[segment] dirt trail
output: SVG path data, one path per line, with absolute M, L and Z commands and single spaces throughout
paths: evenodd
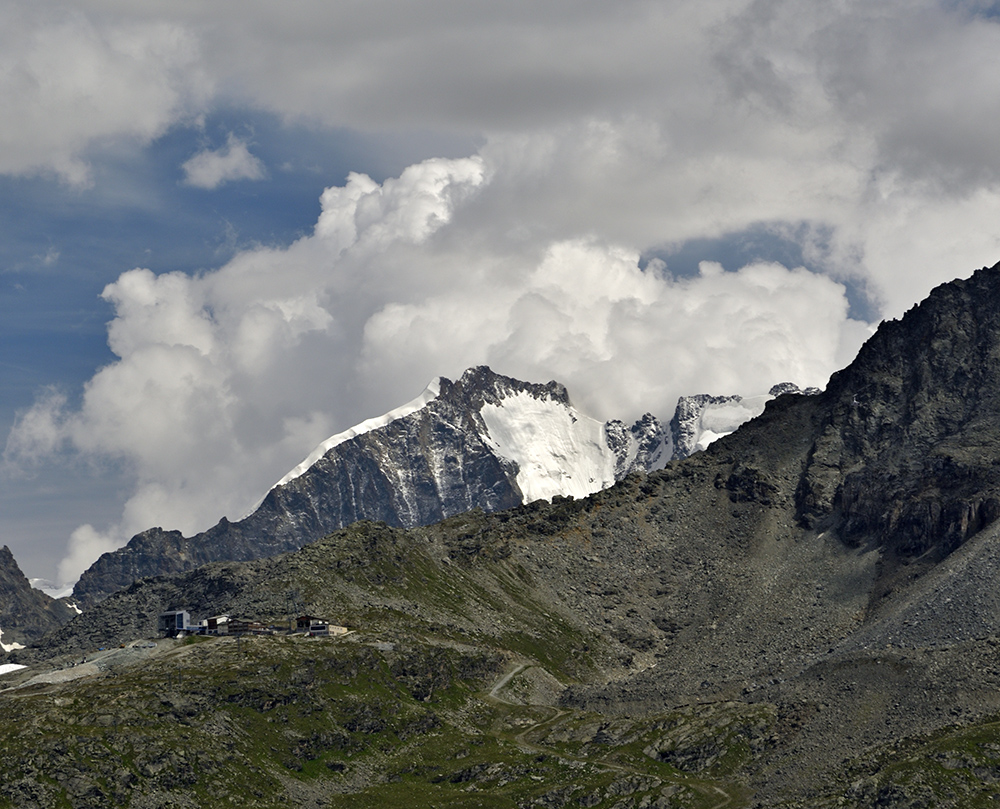
M 512 704 L 497 696 L 498 692 L 514 677 L 529 667 L 529 663 L 519 663 L 513 668 L 498 679 L 489 691 L 489 697 L 493 699 L 497 700 L 506 704 Z

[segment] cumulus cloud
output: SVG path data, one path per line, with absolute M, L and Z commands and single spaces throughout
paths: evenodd
M 95 142 L 124 137 L 147 143 L 200 108 L 212 93 L 212 80 L 199 65 L 197 38 L 181 23 L 169 20 L 139 20 L 88 15 L 75 5 L 9 2 L 0 4 L 0 106 L 5 111 L 0 124 L 0 172 L 14 174 L 49 172 L 74 185 L 86 185 L 92 180 L 85 153 Z
M 266 173 L 264 165 L 258 158 L 251 154 L 246 143 L 230 133 L 225 147 L 215 150 L 204 150 L 194 155 L 183 163 L 181 167 L 185 174 L 184 184 L 209 190 L 214 189 L 228 182 L 242 180 L 259 180 L 264 178 Z
M 982 4 L 903 0 L 810 4 L 794 0 L 703 0 L 663 5 L 631 0 L 614 4 L 560 2 L 509 6 L 461 0 L 431 0 L 418 7 L 392 0 L 353 5 L 304 2 L 292 9 L 248 1 L 238 19 L 211 5 L 109 3 L 87 0 L 73 5 L 8 2 L 0 10 L 0 99 L 7 114 L 0 126 L 0 172 L 53 171 L 72 183 L 90 181 L 85 151 L 94 142 L 127 136 L 145 142 L 206 108 L 244 104 L 277 112 L 289 120 L 336 127 L 474 134 L 485 139 L 484 156 L 497 168 L 494 189 L 476 215 L 506 220 L 508 232 L 554 240 L 592 235 L 642 250 L 733 233 L 759 223 L 816 225 L 834 233 L 814 265 L 839 278 L 863 279 L 884 304 L 922 297 L 930 280 L 944 280 L 963 266 L 990 263 L 1000 245 L 976 220 L 964 227 L 959 254 L 948 240 L 922 254 L 927 271 L 888 266 L 879 257 L 896 238 L 875 226 L 903 209 L 924 220 L 1000 200 L 1000 153 L 991 134 L 1000 128 L 1000 23 Z M 262 176 L 262 166 L 237 138 L 224 148 L 195 155 L 186 165 L 188 182 L 201 187 Z
M 469 219 L 492 189 L 493 166 L 479 157 L 426 161 L 381 184 L 355 173 L 344 186 L 327 188 L 313 233 L 284 249 L 260 248 L 242 253 L 218 270 L 197 275 L 130 270 L 103 291 L 116 310 L 107 334 L 118 360 L 97 372 L 87 385 L 79 409 L 52 395 L 23 415 L 8 444 L 9 456 L 45 455 L 66 444 L 86 456 L 119 458 L 135 470 L 136 484 L 118 524 L 102 531 L 84 525 L 73 536 L 61 572 L 78 573 L 92 555 L 153 524 L 194 532 L 215 522 L 223 513 L 240 518 L 269 487 L 325 436 L 408 400 L 433 377 L 486 361 L 504 372 L 530 379 L 566 381 L 582 406 L 600 418 L 637 416 L 649 409 L 669 418 L 678 395 L 702 390 L 754 392 L 780 379 L 820 385 L 838 364 L 838 344 L 855 350 L 860 339 L 840 284 L 802 269 L 759 263 L 731 273 L 706 263 L 697 278 L 675 279 L 661 262 L 640 270 L 638 251 L 592 238 L 563 239 L 507 249 L 492 223 Z
M 57 575 L 60 582 L 68 583 L 75 582 L 83 571 L 96 559 L 104 553 L 115 550 L 121 544 L 116 532 L 102 533 L 98 531 L 90 524 L 83 524 L 73 531 L 68 541 L 66 554 L 59 564 L 57 570 Z

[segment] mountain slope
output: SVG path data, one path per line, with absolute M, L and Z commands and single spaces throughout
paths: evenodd
M 20 569 L 6 545 L 0 548 L 0 650 L 8 652 L 40 638 L 45 633 L 65 623 L 77 612 L 63 600 L 53 599 L 44 593 L 31 587 L 29 582 Z
M 86 607 L 143 576 L 183 571 L 211 561 L 247 560 L 292 550 L 359 519 L 375 519 L 397 526 L 424 525 L 477 507 L 490 512 L 558 494 L 582 496 L 608 486 L 631 471 L 659 468 L 670 458 L 669 440 L 656 418 L 648 415 L 628 429 L 620 421 L 604 425 L 574 410 L 564 386 L 554 382 L 542 385 L 521 382 L 481 367 L 468 370 L 457 382 L 439 378 L 415 402 L 329 439 L 277 484 L 252 514 L 236 523 L 224 519 L 207 531 L 190 538 L 155 527 L 136 536 L 123 548 L 104 555 L 80 577 L 73 594 Z
M 397 771 L 411 795 L 434 796 L 418 806 L 462 801 L 466 785 L 498 798 L 491 805 L 608 805 L 628 795 L 705 806 L 985 806 L 1000 768 L 1000 668 L 996 664 L 1000 618 L 995 597 L 998 529 L 990 505 L 997 496 L 1000 444 L 1000 269 L 999 265 L 938 289 L 900 321 L 883 324 L 854 361 L 819 396 L 779 396 L 756 419 L 694 455 L 580 499 L 553 498 L 493 514 L 469 513 L 408 531 L 363 521 L 289 555 L 242 565 L 226 564 L 132 585 L 17 657 L 27 663 L 68 651 L 118 643 L 149 632 L 159 610 L 184 604 L 201 614 L 229 612 L 272 621 L 287 619 L 292 602 L 311 614 L 331 616 L 357 630 L 356 642 L 374 649 L 460 647 L 471 653 L 495 652 L 537 674 L 513 677 L 538 712 L 506 723 L 494 717 L 490 693 L 470 675 L 466 696 L 440 705 L 445 724 L 434 771 Z M 473 736 L 491 747 L 493 760 L 514 767 L 511 740 L 566 768 L 564 773 L 509 770 L 506 783 L 524 786 L 521 799 L 468 773 L 453 758 L 474 748 Z M 395 794 L 373 761 L 327 750 L 323 758 L 350 775 L 339 790 L 376 805 Z M 616 787 L 585 766 L 595 755 L 621 778 L 653 779 Z M 406 742 L 380 737 L 393 763 L 407 759 Z

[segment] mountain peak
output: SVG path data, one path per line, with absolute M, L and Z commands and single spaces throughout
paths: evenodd
M 557 402 L 568 406 L 571 404 L 566 386 L 553 380 L 542 384 L 526 382 L 494 372 L 489 366 L 482 365 L 467 369 L 461 376 L 458 381 L 453 383 L 446 379 L 441 378 L 441 396 L 478 409 L 483 403 L 498 404 L 503 400 L 517 394 L 526 393 L 536 399 Z
M 657 419 L 648 415 L 631 429 L 604 424 L 573 409 L 566 387 L 558 382 L 528 383 L 480 366 L 467 369 L 456 382 L 440 376 L 420 396 L 401 407 L 330 437 L 271 489 L 255 511 L 239 522 L 224 521 L 189 540 L 176 532 L 153 530 L 137 535 L 123 548 L 104 555 L 79 579 L 73 594 L 90 605 L 139 577 L 190 568 L 211 561 L 242 561 L 292 550 L 360 519 L 378 520 L 399 527 L 424 525 L 476 508 L 491 512 L 558 495 L 582 497 L 609 486 L 629 472 L 661 468 L 670 457 L 670 443 Z

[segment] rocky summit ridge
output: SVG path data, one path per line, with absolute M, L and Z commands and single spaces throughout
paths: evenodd
M 401 527 L 424 525 L 477 507 L 491 513 L 529 500 L 563 493 L 581 496 L 610 485 L 630 472 L 662 467 L 670 457 L 669 436 L 656 418 L 648 414 L 630 428 L 618 421 L 603 425 L 574 410 L 565 387 L 557 382 L 538 384 L 521 382 L 481 366 L 467 370 L 457 382 L 440 377 L 404 415 L 377 418 L 330 440 L 268 493 L 254 512 L 237 523 L 224 519 L 208 530 L 189 538 L 176 531 L 153 528 L 134 536 L 124 548 L 102 555 L 82 576 L 72 594 L 86 608 L 143 576 L 180 572 L 213 561 L 246 561 L 292 550 L 355 521 L 366 518 Z
M 280 736 L 259 720 L 274 757 L 254 758 L 234 747 L 228 764 L 253 781 L 262 766 L 287 798 L 312 783 L 319 805 L 436 805 L 481 800 L 496 806 L 910 807 L 990 805 L 1000 782 L 1000 525 L 1000 270 L 1000 265 L 942 286 L 898 321 L 884 322 L 852 363 L 817 396 L 783 395 L 769 402 L 759 417 L 692 456 L 578 499 L 555 497 L 488 514 L 477 510 L 410 530 L 364 520 L 292 553 L 244 564 L 218 564 L 129 586 L 19 655 L 25 683 L 64 652 L 118 644 L 153 632 L 158 611 L 184 604 L 204 615 L 228 612 L 279 623 L 288 617 L 290 599 L 307 614 L 332 616 L 356 631 L 342 647 L 301 647 L 263 640 L 246 653 L 246 683 L 236 674 L 233 642 L 207 640 L 182 696 L 154 697 L 163 679 L 117 697 L 173 751 L 198 732 L 209 752 L 219 721 L 242 731 L 274 709 L 295 729 Z M 23 795 L 44 794 L 48 781 L 29 765 L 48 736 L 23 730 L 0 740 L 17 774 Z M 82 685 L 36 699 L 0 696 L 10 710 L 37 712 L 24 728 L 49 728 L 51 699 L 85 702 Z M 172 799 L 184 794 L 183 765 L 173 764 L 174 780 L 134 773 L 135 782 Z M 370 678 L 388 678 L 371 697 L 331 683 L 356 683 L 362 655 Z M 85 769 L 80 777 L 109 785 L 123 755 Z M 288 759 L 318 763 L 293 781 L 273 775 Z M 101 740 L 112 734 L 82 709 L 79 721 Z M 402 720 L 431 722 L 417 744 Z M 51 753 L 70 767 L 80 742 Z M 289 670 L 267 656 L 279 651 L 300 661 Z M 259 673 L 269 677 L 268 694 L 259 694 Z
M 649 412 L 630 426 L 617 419 L 602 424 L 574 409 L 565 386 L 556 381 L 540 384 L 519 381 L 481 366 L 466 370 L 458 381 L 438 377 L 414 402 L 328 439 L 270 490 L 252 514 L 235 523 L 224 518 L 215 526 L 192 537 L 157 527 L 134 536 L 124 548 L 104 554 L 82 575 L 73 592 L 75 601 L 86 608 L 141 577 L 179 572 L 213 561 L 246 561 L 292 550 L 359 519 L 379 520 L 400 528 L 423 525 L 476 508 L 491 512 L 554 496 L 584 497 L 634 473 L 660 469 L 670 460 L 686 457 L 759 414 L 767 400 L 786 393 L 817 393 L 786 383 L 774 386 L 768 395 L 754 397 L 701 395 L 680 397 L 668 429 Z
M 72 594 L 78 603 L 86 608 L 141 577 L 179 572 L 213 561 L 246 561 L 292 550 L 359 519 L 379 520 L 400 528 L 424 525 L 477 507 L 489 513 L 554 495 L 582 497 L 609 486 L 631 473 L 657 470 L 673 459 L 687 457 L 761 412 L 767 400 L 784 393 L 812 393 L 787 382 L 774 387 L 768 395 L 755 397 L 695 395 L 680 398 L 668 429 L 649 412 L 630 426 L 617 419 L 602 424 L 573 408 L 566 387 L 555 380 L 544 384 L 523 382 L 480 366 L 466 370 L 457 382 L 438 377 L 414 402 L 328 439 L 270 490 L 252 514 L 235 523 L 224 518 L 215 526 L 192 537 L 157 527 L 136 535 L 123 548 L 102 555 L 81 577 Z

